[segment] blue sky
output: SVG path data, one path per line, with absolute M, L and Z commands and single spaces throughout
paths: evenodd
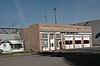
M 47 20 L 48 24 L 54 24 L 54 10 L 52 9 L 56 8 L 57 14 L 57 23 L 60 24 L 70 24 L 82 22 L 89 21 L 93 20 L 100 19 L 100 0 L 46 0 L 47 8 Z M 45 23 L 45 0 L 0 0 L 0 26 L 11 27 L 11 24 L 14 22 L 16 22 L 17 27 L 22 27 L 22 26 L 26 27 L 32 24 L 41 23 Z

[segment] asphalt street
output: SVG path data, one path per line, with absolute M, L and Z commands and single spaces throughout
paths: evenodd
M 100 66 L 100 48 L 98 47 L 94 48 L 90 48 L 92 49 L 86 48 L 88 49 L 82 49 L 68 50 L 64 50 L 52 52 L 46 52 L 34 53 L 26 54 L 28 53 L 24 54 L 18 54 L 20 55 L 16 54 L 18 55 L 14 54 L 16 55 L 1 56 L 0 59 L 0 66 Z
M 45 56 L 33 55 L 30 55 L 26 56 L 18 56 L 8 57 L 4 57 L 0 58 L 0 66 L 66 66 L 66 64 L 64 60 L 62 59 L 64 58 L 53 57 Z

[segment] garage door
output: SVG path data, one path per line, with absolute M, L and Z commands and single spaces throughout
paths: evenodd
M 65 49 L 73 49 L 73 35 L 65 35 Z

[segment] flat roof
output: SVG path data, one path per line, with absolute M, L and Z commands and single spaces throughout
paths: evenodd
M 72 26 L 68 25 L 56 24 L 38 24 L 39 26 L 39 30 L 42 31 L 53 31 L 66 32 L 91 32 L 91 27 L 81 26 Z

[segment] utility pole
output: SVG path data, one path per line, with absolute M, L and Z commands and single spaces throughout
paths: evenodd
M 45 21 L 47 25 L 47 7 L 46 0 L 45 1 Z
M 14 35 L 15 33 L 16 35 L 16 23 L 15 21 L 12 25 Z
M 57 20 L 56 13 L 56 8 L 54 8 L 54 12 L 55 18 L 55 24 L 57 24 Z

